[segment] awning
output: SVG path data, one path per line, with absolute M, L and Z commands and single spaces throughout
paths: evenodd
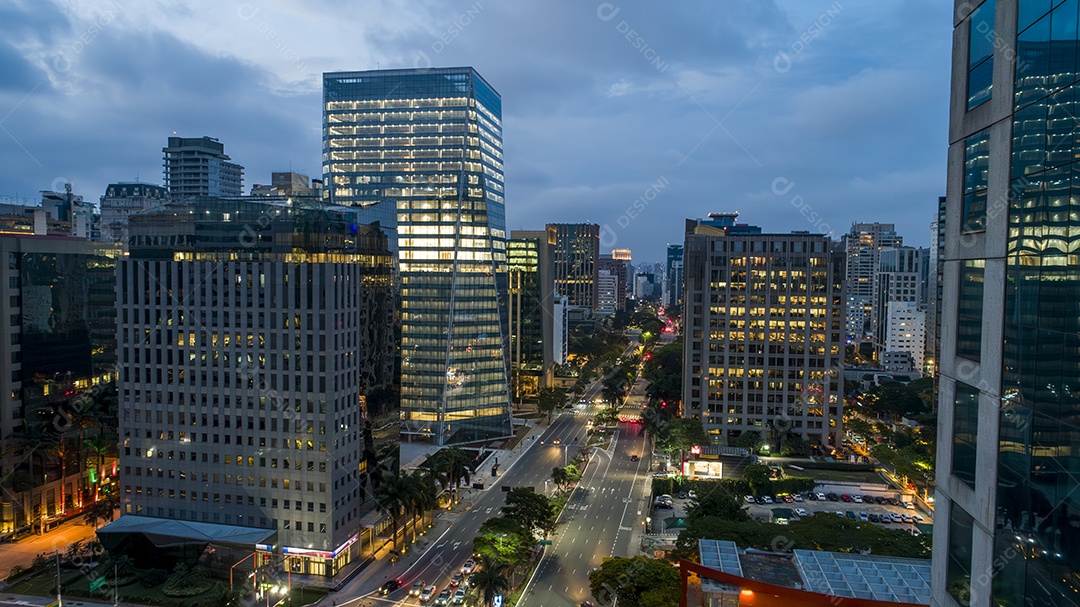
M 117 544 L 123 536 L 141 534 L 155 546 L 163 549 L 195 544 L 207 544 L 228 545 L 253 549 L 256 544 L 276 544 L 276 530 L 229 525 L 206 523 L 132 515 L 125 515 L 101 528 L 96 532 L 104 545 Z

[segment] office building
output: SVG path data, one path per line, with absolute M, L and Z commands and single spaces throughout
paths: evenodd
M 162 150 L 164 155 L 164 186 L 173 200 L 180 200 L 192 197 L 221 196 L 241 196 L 244 166 L 231 162 L 230 157 L 224 153 L 224 146 L 219 140 L 205 136 L 200 138 L 169 137 L 167 146 Z
M 1080 153 L 1075 133 L 1078 34 L 1075 2 L 986 1 L 955 2 L 948 176 L 944 236 L 944 272 L 939 383 L 933 605 L 943 607 L 1076 606 L 1080 590 L 1080 478 L 1073 472 L 1080 443 L 1077 388 L 1080 380 L 1080 269 L 1076 255 L 1080 226 L 1076 191 L 1070 181 Z
M 881 350 L 880 358 L 885 369 L 891 372 L 923 374 L 924 370 L 925 358 L 924 354 L 926 325 L 926 312 L 916 302 L 893 300 L 885 304 L 886 313 L 884 334 L 888 337 Z
M 596 310 L 598 305 L 598 277 L 600 253 L 599 224 L 547 224 L 556 231 L 555 259 L 555 287 L 556 293 L 567 297 L 570 306 L 590 310 Z
M 523 399 L 537 397 L 540 388 L 553 386 L 555 365 L 564 363 L 556 363 L 555 352 L 558 343 L 553 271 L 554 229 L 532 231 L 512 231 L 507 246 L 507 260 L 509 271 L 509 284 L 511 381 L 514 403 L 521 403 Z
M 774 451 L 796 436 L 824 449 L 839 446 L 842 435 L 842 380 L 839 376 L 843 357 L 843 255 L 834 252 L 830 237 L 806 232 L 771 234 L 755 230 L 733 230 L 732 226 L 710 221 L 687 220 L 684 253 L 685 282 L 683 318 L 684 346 L 683 415 L 701 419 L 708 434 L 720 446 L 732 445 L 745 432 L 757 432 Z
M 387 236 L 313 200 L 251 197 L 227 199 L 188 199 L 130 218 L 129 257 L 120 261 L 117 269 L 120 435 L 121 519 L 99 532 L 105 544 L 163 551 L 250 535 L 259 564 L 275 562 L 273 555 L 288 555 L 292 573 L 333 577 L 351 562 L 371 554 L 376 529 L 361 526 L 362 518 L 376 509 L 368 476 L 379 469 L 396 468 L 399 411 L 393 394 L 395 297 Z M 185 521 L 179 536 L 170 521 Z
M 610 307 L 616 311 L 625 311 L 628 295 L 630 295 L 631 286 L 627 279 L 630 268 L 630 259 L 615 259 L 614 254 L 601 254 L 598 263 L 598 281 L 600 274 L 607 272 L 614 282 L 614 299 L 613 304 L 602 300 L 598 307 Z M 605 285 L 598 284 L 598 296 L 603 300 L 607 297 L 604 293 Z
M 619 284 L 618 275 L 609 270 L 599 270 L 597 278 L 597 305 L 596 312 L 598 315 L 609 316 L 614 314 L 617 309 Z
M 253 184 L 251 191 L 252 196 L 300 196 L 322 198 L 322 181 L 317 179 L 313 180 L 304 174 L 291 171 L 273 171 L 271 175 L 271 184 Z
M 401 290 L 402 432 L 407 440 L 426 441 L 438 445 L 496 439 L 511 435 L 510 415 L 508 286 L 503 179 L 501 97 L 473 68 L 443 68 L 324 73 L 324 179 L 332 204 L 354 207 L 363 220 L 396 230 Z
M 667 247 L 667 256 L 663 286 L 662 304 L 673 309 L 679 309 L 682 305 L 683 279 L 683 245 L 669 245 Z
M 874 278 L 875 315 L 872 320 L 873 344 L 876 356 L 880 361 L 887 348 L 887 342 L 891 341 L 889 331 L 891 326 L 889 318 L 891 303 L 913 304 L 916 308 L 925 310 L 923 303 L 926 299 L 928 258 L 927 249 L 908 247 L 894 247 L 879 250 L 879 266 Z M 913 358 L 923 359 L 922 349 L 921 345 L 918 355 L 911 351 Z M 894 313 L 900 306 L 893 306 Z M 922 372 L 921 367 L 917 371 Z
M 936 379 L 940 355 L 941 315 L 945 242 L 945 229 L 946 197 L 938 197 L 938 203 L 934 221 L 930 225 L 930 242 L 928 266 L 928 298 L 926 322 L 926 332 L 927 344 L 924 351 L 926 358 L 924 365 L 928 374 Z
M 38 234 L 28 231 L 23 234 L 0 234 L 0 282 L 5 290 L 0 302 L 0 315 L 11 322 L 0 323 L 0 364 L 9 371 L 0 376 L 0 474 L 11 481 L 6 487 L 0 515 L 0 537 L 60 522 L 62 515 L 87 504 L 94 497 L 94 481 L 102 481 L 100 473 L 93 479 L 85 466 L 70 465 L 63 469 L 46 452 L 45 445 L 50 442 L 74 449 L 82 447 L 78 432 L 62 436 L 77 398 L 110 385 L 116 378 L 116 333 L 115 266 L 119 248 L 60 233 Z
M 642 272 L 639 271 L 634 278 L 634 297 L 638 300 L 653 300 L 658 299 L 655 274 Z
M 126 247 L 128 230 L 128 219 L 131 215 L 163 205 L 169 200 L 167 190 L 161 186 L 139 182 L 118 182 L 107 185 L 105 194 L 100 198 L 101 211 L 100 226 L 103 241 L 118 243 Z
M 880 264 L 880 251 L 885 248 L 894 248 L 902 245 L 902 238 L 897 235 L 893 224 L 870 223 L 855 223 L 843 239 L 846 258 L 846 298 L 845 307 L 846 339 L 849 343 L 873 340 L 874 320 L 878 314 L 879 306 L 875 290 L 875 280 Z

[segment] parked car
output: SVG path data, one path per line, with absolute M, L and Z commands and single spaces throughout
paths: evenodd
M 887 524 L 891 524 L 892 520 L 888 514 L 883 514 L 880 518 L 880 523 Z
M 825 495 L 828 501 L 836 502 L 839 499 L 836 493 L 831 492 Z
M 792 503 L 795 501 L 793 496 L 789 495 L 786 495 L 782 497 L 782 498 L 785 503 Z
M 795 502 L 804 502 L 804 497 L 800 494 L 795 494 L 793 497 Z
M 827 497 L 825 493 L 819 492 L 817 494 L 816 492 L 817 499 L 820 501 L 826 501 Z
M 817 501 L 818 499 L 817 494 L 812 492 L 807 494 L 807 499 L 811 500 L 812 501 Z
M 425 582 L 419 579 L 414 582 L 409 591 L 409 596 L 419 597 L 425 586 Z
M 863 497 L 860 495 L 853 495 L 851 499 L 855 503 L 863 503 Z
M 854 511 L 847 511 L 846 513 L 846 517 L 851 520 L 858 520 Z
M 384 596 L 388 595 L 392 592 L 397 590 L 404 585 L 404 581 L 400 579 L 391 579 L 382 585 L 379 590 L 380 594 Z
M 754 496 L 750 495 L 745 495 L 744 499 L 746 503 L 755 503 L 756 499 Z
M 839 511 L 835 511 L 835 513 L 837 516 L 844 517 L 844 513 L 845 512 L 837 510 Z
M 690 498 L 692 499 L 697 498 L 697 494 L 695 490 L 689 490 L 687 494 L 689 499 Z
M 906 513 L 902 515 L 902 519 L 904 523 L 908 523 L 909 524 L 913 522 L 913 520 L 911 516 Z
M 805 517 L 809 516 L 809 514 L 807 510 L 803 508 L 797 508 L 795 512 L 800 517 Z
M 898 514 L 894 513 L 890 515 L 890 517 L 893 523 L 897 523 L 898 524 L 902 522 L 902 516 Z
M 755 502 L 759 505 L 763 505 L 766 503 L 764 497 L 757 497 L 756 499 L 755 497 Z
M 771 496 L 764 496 L 763 499 L 766 505 L 767 504 L 772 504 L 773 500 Z
M 888 503 L 888 499 L 886 497 L 882 496 L 877 496 L 875 499 L 877 504 L 882 505 L 884 505 Z
M 904 508 L 909 509 L 907 510 L 912 510 L 916 509 L 914 503 L 909 501 L 910 502 L 904 502 Z
M 881 520 L 879 515 L 874 513 L 870 513 L 869 516 L 869 521 L 873 523 L 877 523 Z
M 849 503 L 853 501 L 851 496 L 847 494 L 844 494 L 840 496 L 841 500 L 846 503 Z
M 914 536 L 921 536 L 922 534 L 920 530 L 916 527 L 912 527 L 909 532 Z
M 868 513 L 864 512 L 859 512 L 858 517 L 859 515 L 859 520 L 864 522 L 869 520 L 869 516 Z
M 912 516 L 912 518 L 915 523 L 920 524 L 924 523 L 924 518 L 917 514 Z
M 678 499 L 683 500 L 687 499 L 687 495 L 685 491 L 680 491 L 677 495 Z

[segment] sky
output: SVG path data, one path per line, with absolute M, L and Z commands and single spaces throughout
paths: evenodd
M 245 166 L 244 188 L 270 181 L 271 170 L 291 170 L 321 176 L 321 73 L 330 71 L 473 65 L 502 96 L 507 229 L 534 229 L 550 222 L 590 222 L 602 225 L 602 249 L 631 248 L 635 263 L 664 259 L 666 245 L 682 243 L 685 219 L 730 211 L 768 231 L 806 230 L 841 237 L 855 221 L 895 223 L 906 244 L 926 246 L 938 196 L 945 192 L 952 3 L 939 0 L 683 0 L 677 2 L 564 0 L 258 0 L 0 0 L 0 196 L 38 200 L 40 190 L 61 189 L 66 181 L 89 201 L 97 201 L 110 181 L 162 182 L 162 149 L 170 135 L 219 138 L 234 161 Z

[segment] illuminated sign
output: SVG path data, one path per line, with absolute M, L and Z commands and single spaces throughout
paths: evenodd
M 284 547 L 282 550 L 283 553 L 292 555 L 310 557 L 314 557 L 330 559 L 334 558 L 334 553 L 325 551 L 288 547 Z

